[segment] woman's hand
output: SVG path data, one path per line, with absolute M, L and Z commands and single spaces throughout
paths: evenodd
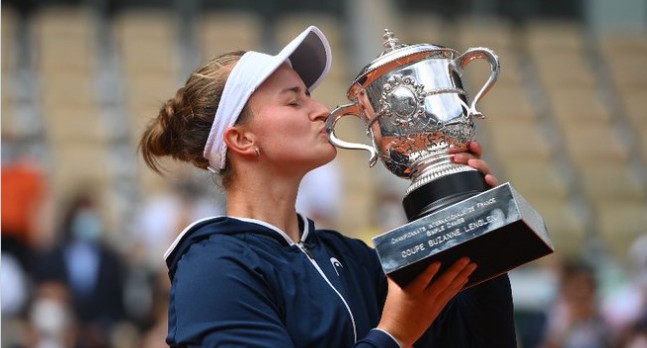
M 499 183 L 497 178 L 493 175 L 491 173 L 489 166 L 485 161 L 481 159 L 482 151 L 482 147 L 477 141 L 472 141 L 467 144 L 467 149 L 463 149 L 456 147 L 450 147 L 449 154 L 453 154 L 453 162 L 456 163 L 468 165 L 484 173 L 486 183 L 492 187 L 498 186 Z
M 456 262 L 440 276 L 434 279 L 440 268 L 440 264 L 436 261 L 430 265 L 408 285 L 402 289 L 392 280 L 388 278 L 388 293 L 384 307 L 381 320 L 378 327 L 388 332 L 396 338 L 406 347 L 412 346 L 422 335 L 433 322 L 447 304 L 464 286 L 468 282 L 468 278 L 476 268 L 476 264 L 470 262 L 469 258 L 462 258 Z

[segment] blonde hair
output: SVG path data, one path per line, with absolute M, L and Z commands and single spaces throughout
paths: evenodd
M 208 161 L 202 154 L 229 74 L 234 65 L 245 52 L 241 51 L 235 51 L 214 58 L 192 73 L 186 82 L 184 87 L 178 89 L 174 98 L 169 99 L 161 108 L 158 115 L 150 121 L 142 135 L 139 144 L 139 149 L 147 166 L 156 172 L 162 174 L 163 167 L 160 162 L 161 157 L 170 157 L 176 160 L 188 162 L 201 169 L 206 169 L 209 165 Z M 223 187 L 228 187 L 232 176 L 231 166 L 228 159 L 225 168 L 220 171 Z M 251 113 L 247 105 L 238 117 L 237 124 L 245 123 Z

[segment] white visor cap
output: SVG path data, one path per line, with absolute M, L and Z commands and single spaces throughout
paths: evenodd
M 251 95 L 266 79 L 284 63 L 288 62 L 301 78 L 310 92 L 320 84 L 327 74 L 331 65 L 331 52 L 329 44 L 321 30 L 314 26 L 310 26 L 289 43 L 276 55 L 272 56 L 267 54 L 251 51 L 245 53 L 234 66 L 226 82 L 204 150 L 203 155 L 209 162 L 209 170 L 214 171 L 224 169 L 227 148 L 224 139 L 224 132 L 235 123 Z

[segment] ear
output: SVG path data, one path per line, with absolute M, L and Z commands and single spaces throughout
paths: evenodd
M 224 136 L 224 140 L 229 150 L 235 153 L 245 156 L 256 156 L 255 151 L 255 146 L 254 135 L 243 127 L 237 126 L 232 126 L 225 130 Z

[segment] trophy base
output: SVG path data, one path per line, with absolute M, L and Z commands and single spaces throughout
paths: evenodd
M 416 189 L 408 194 L 403 200 L 403 204 L 406 215 L 409 221 L 419 218 L 425 215 L 466 199 L 490 188 L 484 180 L 484 175 L 481 171 L 472 170 L 448 175 L 434 180 Z
M 406 285 L 431 263 L 435 261 L 441 261 L 441 272 L 450 266 L 461 257 L 468 257 L 478 265 L 465 288 L 471 287 L 545 255 L 552 253 L 554 249 L 542 218 L 508 182 L 452 205 L 442 208 L 395 229 L 372 238 L 384 272 L 401 286 Z

